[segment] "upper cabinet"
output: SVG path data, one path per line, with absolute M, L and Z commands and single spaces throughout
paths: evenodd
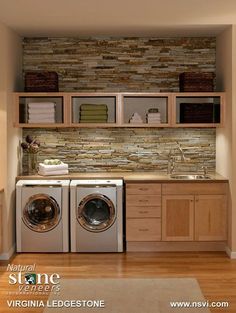
M 188 93 L 184 92 L 180 93 L 27 93 L 14 93 L 15 105 L 15 127 L 121 127 L 222 127 L 224 123 L 225 99 L 225 93 L 221 92 Z

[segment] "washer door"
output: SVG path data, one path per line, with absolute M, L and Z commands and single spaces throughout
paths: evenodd
M 94 232 L 101 232 L 107 230 L 114 222 L 116 217 L 115 212 L 115 208 L 112 202 L 109 198 L 104 195 L 100 194 L 90 194 L 84 198 L 80 203 L 77 210 L 77 217 L 78 221 L 83 228 L 89 231 Z
M 23 212 L 23 220 L 26 226 L 32 230 L 36 232 L 46 232 L 51 230 L 57 226 L 60 221 L 61 216 L 60 212 L 60 208 L 58 204 L 54 198 L 46 194 L 37 194 L 30 197 L 25 206 Z

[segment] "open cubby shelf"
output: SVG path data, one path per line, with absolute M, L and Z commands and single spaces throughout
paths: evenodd
M 15 110 L 14 127 L 86 127 L 94 128 L 103 127 L 143 127 L 147 128 L 156 127 L 223 127 L 225 115 L 225 92 L 194 92 L 189 93 L 185 92 L 175 93 L 91 93 L 66 93 L 62 92 L 54 93 L 38 93 L 20 92 L 14 94 Z M 32 114 L 32 107 L 36 102 L 37 109 L 33 110 L 36 114 Z M 47 111 L 49 115 L 51 117 L 47 119 Z M 46 109 L 51 106 L 55 109 Z

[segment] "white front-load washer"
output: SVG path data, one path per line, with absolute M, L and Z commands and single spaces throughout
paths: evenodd
M 70 194 L 71 200 L 70 204 L 71 220 L 71 252 L 123 252 L 123 181 L 120 179 L 110 179 L 108 180 L 72 180 L 70 186 Z
M 16 234 L 17 252 L 69 252 L 69 188 L 70 180 L 19 180 L 16 185 Z

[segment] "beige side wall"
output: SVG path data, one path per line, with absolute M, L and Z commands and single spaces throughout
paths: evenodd
M 227 95 L 226 104 L 226 119 L 225 128 L 217 130 L 216 143 L 216 170 L 221 174 L 229 178 L 230 186 L 229 213 L 229 246 L 235 257 L 236 249 L 236 162 L 235 164 L 236 156 L 236 82 L 236 25 L 233 25 L 217 37 L 217 80 L 217 88 L 220 90 L 225 90 Z
M 236 24 L 234 24 L 232 30 L 232 165 L 231 169 L 232 173 L 232 182 L 231 186 L 232 194 L 232 251 L 236 253 Z M 233 256 L 236 257 L 236 255 Z
M 20 81 L 22 57 L 21 56 L 21 38 L 4 25 L 0 24 L 0 66 L 2 75 L 0 81 L 0 126 L 1 130 L 0 135 L 0 142 L 1 146 L 0 153 L 0 181 L 1 185 L 4 189 L 4 194 L 2 218 L 4 222 L 2 226 L 3 237 L 2 250 L 1 252 L 5 255 L 13 248 L 15 240 L 15 178 L 18 173 L 19 160 L 17 151 L 19 146 L 19 142 L 21 135 L 21 130 L 13 128 L 13 114 L 12 91 L 20 90 Z
M 230 180 L 230 188 L 229 211 L 229 245 L 232 249 L 232 215 L 233 215 L 231 203 L 232 185 L 233 181 L 232 164 L 233 166 L 232 159 L 232 31 L 233 33 L 231 25 L 230 27 L 222 33 L 217 37 L 216 62 L 216 71 L 217 83 L 216 81 L 217 90 L 226 91 L 226 111 L 225 128 L 217 129 L 216 134 L 216 171 Z

